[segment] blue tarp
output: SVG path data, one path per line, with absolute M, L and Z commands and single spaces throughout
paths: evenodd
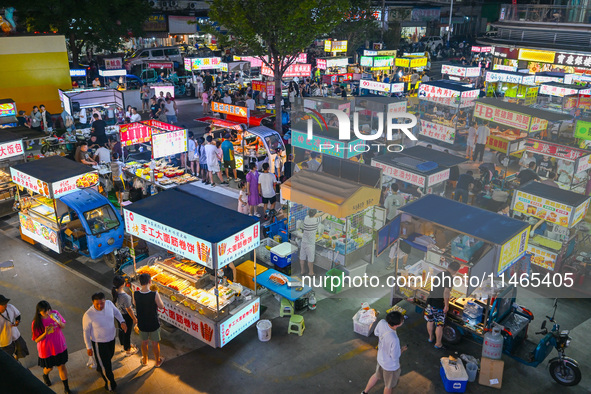
M 458 202 L 436 195 L 426 195 L 420 199 L 404 206 L 398 210 L 414 216 L 448 228 L 480 239 L 493 244 L 502 245 L 528 227 L 530 225 L 525 222 L 478 208 Z

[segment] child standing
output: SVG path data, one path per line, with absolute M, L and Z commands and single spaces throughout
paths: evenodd
M 248 199 L 246 187 L 246 182 L 242 181 L 241 181 L 239 185 L 240 191 L 238 202 L 238 212 L 239 212 L 243 214 L 248 214 L 249 212 Z
M 392 389 L 397 385 L 401 372 L 400 364 L 399 360 L 401 353 L 407 350 L 407 345 L 401 348 L 399 339 L 396 331 L 404 322 L 404 316 L 399 312 L 395 311 L 388 314 L 385 319 L 381 320 L 377 325 L 375 329 L 374 334 L 379 337 L 376 372 L 370 378 L 362 394 L 367 394 L 381 378 L 385 382 L 384 394 L 388 394 L 392 393 Z

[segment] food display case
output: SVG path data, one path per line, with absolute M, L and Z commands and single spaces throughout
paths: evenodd
M 25 152 L 22 137 L 16 134 L 4 130 L 0 132 L 0 217 L 14 213 L 13 208 L 16 192 L 16 184 L 12 181 L 10 173 L 10 167 L 14 165 L 25 161 Z
M 485 89 L 487 97 L 500 97 L 510 102 L 525 105 L 531 105 L 536 103 L 538 92 L 538 87 L 535 83 L 535 76 L 519 72 L 503 71 L 487 71 L 485 78 Z
M 217 205 L 181 190 L 176 189 L 164 191 L 151 197 L 124 207 L 125 230 L 134 237 L 138 237 L 167 251 L 163 258 L 154 260 L 149 266 L 145 259 L 142 266 L 129 266 L 127 272 L 132 278 L 132 289 L 139 289 L 138 274 L 148 273 L 161 294 L 165 308 L 158 311 L 160 318 L 214 348 L 222 347 L 260 318 L 260 298 L 247 289 L 222 277 L 220 270 L 232 263 L 253 260 L 256 274 L 256 255 L 250 256 L 260 244 L 260 224 L 257 219 Z
M 534 229 L 534 236 L 530 240 L 527 250 L 532 256 L 532 267 L 543 272 L 563 272 L 562 262 L 568 257 L 574 254 L 577 248 L 576 241 L 576 235 L 577 231 L 575 227 L 586 216 L 590 197 L 537 182 L 530 182 L 516 190 L 513 195 L 511 206 L 514 216 L 532 224 Z
M 380 189 L 368 186 L 321 172 L 303 170 L 295 174 L 287 181 L 281 185 L 282 197 L 289 201 L 288 208 L 288 229 L 294 241 L 299 241 L 302 237 L 302 223 L 311 207 L 323 214 L 322 223 L 318 230 L 316 242 L 316 257 L 315 264 L 325 269 L 331 269 L 333 264 L 339 264 L 347 267 L 353 265 L 370 256 L 373 246 L 373 234 L 377 229 L 382 227 L 385 220 L 385 209 L 375 206 L 379 203 Z

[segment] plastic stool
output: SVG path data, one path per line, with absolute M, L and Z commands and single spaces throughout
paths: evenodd
M 281 300 L 280 311 L 280 317 L 288 316 L 292 316 L 294 314 L 294 310 L 292 305 L 290 301 L 286 298 L 282 298 Z
M 295 333 L 302 337 L 305 327 L 304 320 L 303 316 L 295 314 L 291 316 L 288 328 L 288 334 L 293 333 Z M 295 328 L 297 329 L 292 329 L 293 326 L 297 327 Z

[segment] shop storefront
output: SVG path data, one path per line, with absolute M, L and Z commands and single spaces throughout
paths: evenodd
M 149 273 L 161 294 L 165 308 L 158 311 L 159 318 L 214 348 L 223 347 L 239 334 L 257 321 L 260 316 L 260 298 L 237 283 L 225 279 L 221 271 L 232 263 L 236 265 L 246 260 L 253 260 L 256 273 L 256 249 L 260 243 L 260 225 L 256 219 L 222 207 L 180 190 L 169 190 L 127 206 L 124 210 L 125 229 L 129 234 L 162 248 L 166 251 L 153 265 L 139 267 L 129 266 L 128 273 L 133 279 L 131 285 L 133 290 L 140 289 L 136 274 Z

